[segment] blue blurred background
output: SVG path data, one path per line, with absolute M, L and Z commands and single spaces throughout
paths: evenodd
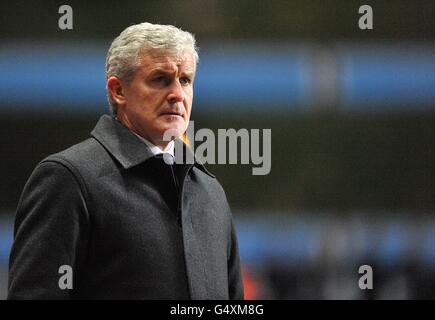
M 0 4 L 0 74 L 3 81 L 0 87 L 0 129 L 2 162 L 0 168 L 0 299 L 6 296 L 8 256 L 13 237 L 14 211 L 24 184 L 35 166 L 42 158 L 87 138 L 100 115 L 108 112 L 105 91 L 104 70 L 105 54 L 113 38 L 129 25 L 145 21 L 176 25 L 195 34 L 200 48 L 200 57 L 195 84 L 193 119 L 196 128 L 272 129 L 272 171 L 267 176 L 252 176 L 250 165 L 209 165 L 225 189 L 237 223 L 247 299 L 408 299 L 435 298 L 435 67 L 435 3 L 431 1 L 293 1 L 172 1 L 96 1 L 91 4 L 68 1 L 74 11 L 74 30 L 59 30 L 58 25 L 60 1 L 21 1 Z M 374 31 L 358 29 L 358 7 L 370 3 L 374 12 Z M 374 289 L 362 291 L 358 286 L 358 266 L 370 264 L 374 271 Z

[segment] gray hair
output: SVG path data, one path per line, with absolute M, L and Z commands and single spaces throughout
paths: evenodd
M 185 48 L 192 50 L 196 64 L 198 61 L 198 52 L 194 35 L 171 25 L 162 25 L 147 23 L 140 23 L 129 27 L 122 31 L 119 36 L 114 39 L 107 53 L 106 62 L 106 81 L 110 76 L 115 76 L 127 82 L 131 80 L 140 63 L 139 56 L 142 50 L 147 49 L 162 49 L 166 50 L 170 53 L 175 55 Z M 113 99 L 106 85 L 107 97 L 112 115 L 116 115 L 117 111 L 117 104 Z

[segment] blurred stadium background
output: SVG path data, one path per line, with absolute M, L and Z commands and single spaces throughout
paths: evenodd
M 209 165 L 224 186 L 237 222 L 247 298 L 282 299 L 435 299 L 435 1 L 262 1 L 258 0 L 228 1 L 107 1 L 31 1 L 0 2 L 0 76 L 0 130 L 2 159 L 0 169 L 0 299 L 6 296 L 8 256 L 13 237 L 14 211 L 24 184 L 39 160 L 86 138 L 101 114 L 108 112 L 105 96 L 104 71 L 105 54 L 113 38 L 128 25 L 144 21 L 175 25 L 195 33 L 200 47 L 200 58 L 192 118 L 196 128 L 272 128 L 272 172 L 265 176 L 251 176 L 251 165 Z M 74 30 L 65 31 L 58 29 L 58 7 L 63 4 L 70 4 L 74 11 Z M 358 28 L 358 7 L 364 4 L 372 5 L 374 13 L 374 30 L 363 31 Z M 374 289 L 363 291 L 358 288 L 358 266 L 370 264 L 374 271 Z

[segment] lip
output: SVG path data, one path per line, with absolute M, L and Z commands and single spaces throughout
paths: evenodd
M 183 117 L 183 114 L 174 112 L 164 112 L 160 114 L 163 115 L 169 115 Z

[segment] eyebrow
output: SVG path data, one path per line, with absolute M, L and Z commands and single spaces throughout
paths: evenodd
M 150 73 L 152 74 L 159 73 L 174 73 L 174 70 L 173 70 L 166 68 L 162 68 L 161 67 L 153 69 Z
M 173 74 L 174 72 L 174 70 L 169 69 L 160 67 L 158 68 L 156 68 L 151 71 L 150 74 L 153 75 L 161 73 L 168 74 Z M 188 76 L 192 77 L 195 75 L 195 71 L 187 70 L 185 71 L 184 71 L 180 74 L 184 74 Z
M 182 74 L 192 77 L 196 74 L 195 73 L 194 71 L 184 71 L 180 74 Z

